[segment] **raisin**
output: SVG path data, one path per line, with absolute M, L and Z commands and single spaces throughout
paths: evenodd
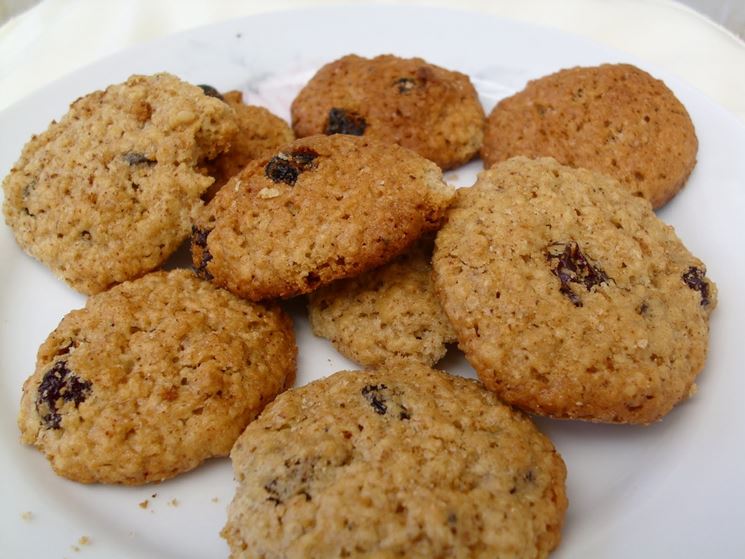
M 401 410 L 399 413 L 399 419 L 403 420 L 407 420 L 411 419 L 411 415 L 409 411 L 407 410 L 405 406 L 401 405 Z
M 381 393 L 379 392 L 388 388 L 384 383 L 379 385 L 367 385 L 361 389 L 361 393 L 363 396 L 370 404 L 373 408 L 375 412 L 381 415 L 385 415 L 388 409 L 385 400 Z
M 290 153 L 281 152 L 272 158 L 267 164 L 265 168 L 265 175 L 275 183 L 283 182 L 291 186 L 294 186 L 300 174 L 315 167 L 318 153 L 311 149 L 306 147 L 300 147 Z
M 398 87 L 398 92 L 402 94 L 407 94 L 416 87 L 417 83 L 415 79 L 408 77 L 402 77 L 395 81 L 394 85 Z
M 199 263 L 196 266 L 195 271 L 198 276 L 204 279 L 211 280 L 212 276 L 206 267 L 213 257 L 209 251 L 207 244 L 207 239 L 212 230 L 208 230 L 202 229 L 196 226 L 192 226 L 192 244 L 193 252 L 200 255 Z M 194 247 L 198 247 L 199 251 L 194 250 Z
M 204 84 L 199 84 L 198 87 L 201 88 L 205 95 L 217 98 L 224 101 L 223 97 L 217 89 L 210 85 Z
M 45 428 L 52 429 L 60 429 L 61 417 L 58 411 L 57 403 L 61 399 L 65 402 L 74 402 L 76 409 L 90 394 L 92 383 L 81 379 L 69 371 L 66 360 L 59 360 L 44 375 L 38 390 L 35 405 Z
M 710 304 L 709 293 L 709 285 L 705 278 L 705 270 L 691 266 L 682 276 L 682 279 L 689 288 L 700 292 L 701 296 L 701 306 L 705 307 Z
M 561 284 L 560 291 L 577 307 L 583 307 L 582 301 L 578 294 L 570 287 L 570 283 L 582 284 L 589 292 L 595 285 L 606 284 L 611 280 L 601 268 L 591 263 L 581 251 L 578 243 L 572 241 L 568 243 L 555 243 L 549 246 L 546 253 L 546 258 L 548 262 L 556 261 L 552 271 L 559 279 Z
M 128 152 L 122 156 L 125 161 L 131 166 L 143 164 L 152 165 L 157 161 L 147 158 L 144 154 L 136 152 Z
M 83 230 L 80 235 L 82 239 L 87 240 L 85 241 L 90 241 L 92 237 L 90 232 L 87 230 Z
M 327 135 L 340 134 L 344 134 L 360 136 L 364 134 L 367 124 L 364 118 L 356 112 L 334 107 L 329 111 L 328 118 L 324 132 Z

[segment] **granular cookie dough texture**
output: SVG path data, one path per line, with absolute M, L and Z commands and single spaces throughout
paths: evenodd
M 5 219 L 22 248 L 43 263 L 75 289 L 88 294 L 100 292 L 119 282 L 135 278 L 159 266 L 189 234 L 193 212 L 202 205 L 200 197 L 213 181 L 199 172 L 199 165 L 227 149 L 237 129 L 233 110 L 221 100 L 205 95 L 202 90 L 171 75 L 163 73 L 150 76 L 133 76 L 125 82 L 85 96 L 74 102 L 65 116 L 26 144 L 20 158 L 3 182 Z
M 245 302 L 184 270 L 153 273 L 90 298 L 85 308 L 70 312 L 39 349 L 35 373 L 25 382 L 18 421 L 23 441 L 43 451 L 57 474 L 84 483 L 100 482 L 133 485 L 164 480 L 191 469 L 210 457 L 227 455 L 239 434 L 279 392 L 294 383 L 296 351 L 291 321 L 279 308 Z
M 647 201 L 629 194 L 612 179 L 586 170 L 568 168 L 549 158 L 531 160 L 518 156 L 481 173 L 474 187 L 460 190 L 436 241 L 433 263 L 435 286 L 458 337 L 460 346 L 486 386 L 507 402 L 539 415 L 623 423 L 649 423 L 659 419 L 695 390 L 694 380 L 704 366 L 707 350 L 710 314 L 716 305 L 716 287 L 706 276 L 706 266 L 683 246 L 671 227 L 658 220 Z
M 542 559 L 558 545 L 566 505 L 564 463 L 552 445 L 525 416 L 503 404 L 477 382 L 418 366 L 409 368 L 386 368 L 372 372 L 341 372 L 281 395 L 240 437 L 230 454 L 238 485 L 222 535 L 229 543 L 232 559 L 331 557 L 489 558 Z
M 685 108 L 666 85 L 640 69 L 628 64 L 605 64 L 597 67 L 578 67 L 564 70 L 528 83 L 524 90 L 499 102 L 487 119 L 484 143 L 481 153 L 486 167 L 514 156 L 551 156 L 566 165 L 594 170 L 615 178 L 632 194 L 646 198 L 655 207 L 662 206 L 681 189 L 695 165 L 698 143 L 693 124 Z
M 309 318 L 314 333 L 330 340 L 341 353 L 367 367 L 375 367 L 401 360 L 433 365 L 445 355 L 448 343 L 456 341 L 455 334 L 435 294 L 431 278 L 432 239 L 428 238 L 416 243 L 411 249 L 390 263 L 356 277 L 335 282 L 312 293 L 309 300 Z
M 236 113 L 238 128 L 238 133 L 232 143 L 228 152 L 222 154 L 209 163 L 209 174 L 216 179 L 207 192 L 206 198 L 211 199 L 218 190 L 232 177 L 242 170 L 247 163 L 294 140 L 293 131 L 285 121 L 265 108 L 257 106 L 244 104 L 242 92 L 238 91 L 230 91 L 220 96 Z
M 437 229 L 455 190 L 443 182 L 441 171 L 435 164 L 402 147 L 348 135 L 320 136 L 298 140 L 271 154 L 251 162 L 223 188 L 199 216 L 193 229 L 192 250 L 194 266 L 201 275 L 243 297 L 253 300 L 292 296 L 309 292 L 334 280 L 355 275 L 384 263 L 406 250 L 424 232 Z
M 402 145 L 437 163 L 442 169 L 448 169 L 465 163 L 477 155 L 483 141 L 484 112 L 475 89 L 466 75 L 430 64 L 420 58 L 404 59 L 388 54 L 369 59 L 354 55 L 348 55 L 321 68 L 294 100 L 291 107 L 293 128 L 298 137 L 320 134 L 351 134 Z

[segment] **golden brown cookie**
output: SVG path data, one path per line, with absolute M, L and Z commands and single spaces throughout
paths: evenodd
M 38 350 L 36 371 L 25 381 L 18 422 L 24 443 L 33 445 L 45 453 L 56 473 L 75 481 L 134 485 L 160 481 L 194 468 L 207 458 L 227 455 L 237 437 L 266 404 L 294 381 L 296 351 L 291 321 L 280 309 L 245 302 L 184 270 L 152 273 L 89 298 L 85 308 L 69 313 Z
M 354 55 L 348 55 L 321 68 L 294 100 L 291 107 L 293 128 L 298 138 L 316 134 L 354 134 L 404 146 L 435 162 L 443 169 L 449 169 L 467 162 L 477 155 L 483 139 L 484 114 L 475 89 L 466 75 L 430 64 L 420 58 L 404 59 L 389 54 L 368 59 Z
M 575 67 L 529 82 L 524 90 L 499 102 L 488 117 L 481 154 L 486 168 L 516 155 L 554 157 L 562 164 L 594 170 L 615 178 L 632 194 L 646 198 L 656 208 L 666 203 L 681 189 L 695 165 L 698 143 L 693 124 L 685 108 L 666 85 L 640 69 L 628 64 L 605 64 L 597 67 Z
M 432 366 L 446 354 L 446 343 L 456 342 L 456 336 L 435 294 L 431 279 L 432 238 L 418 242 L 408 251 L 390 263 L 355 277 L 335 282 L 312 293 L 309 299 L 309 319 L 314 333 L 330 340 L 340 352 L 364 366 L 373 368 L 398 361 L 411 361 Z
M 348 135 L 321 136 L 296 140 L 275 153 L 253 161 L 227 184 L 199 216 L 193 229 L 192 251 L 195 268 L 205 277 L 241 296 L 253 300 L 292 296 L 309 292 L 331 281 L 355 275 L 384 263 L 406 250 L 423 232 L 436 229 L 453 195 L 454 189 L 443 182 L 441 171 L 433 163 L 402 147 Z
M 222 535 L 227 539 L 233 559 L 265 558 L 364 557 L 541 559 L 558 545 L 566 505 L 565 465 L 549 440 L 525 416 L 503 404 L 477 382 L 418 366 L 409 368 L 387 368 L 373 372 L 341 372 L 281 395 L 240 437 L 230 454 L 238 485 Z
M 626 423 L 649 423 L 659 419 L 695 390 L 694 381 L 704 365 L 708 345 L 709 317 L 717 302 L 716 286 L 707 278 L 704 264 L 686 249 L 670 227 L 659 220 L 646 200 L 628 194 L 615 180 L 590 171 L 566 167 L 549 158 L 533 160 L 518 156 L 481 173 L 474 187 L 460 190 L 437 239 L 433 262 L 435 285 L 459 340 L 459 344 L 486 386 L 507 402 L 534 413 L 555 417 Z
M 294 135 L 291 128 L 284 120 L 262 107 L 244 104 L 242 93 L 238 91 L 230 91 L 219 96 L 235 111 L 238 128 L 238 132 L 230 147 L 229 151 L 220 155 L 208 164 L 208 172 L 215 180 L 203 198 L 210 201 L 219 189 L 231 178 L 235 175 L 249 162 L 294 140 Z
M 189 234 L 192 214 L 202 203 L 200 197 L 213 181 L 199 172 L 200 164 L 227 149 L 237 129 L 232 109 L 224 102 L 204 94 L 202 90 L 163 72 L 152 76 L 133 76 L 125 82 L 85 96 L 74 102 L 65 116 L 26 144 L 20 158 L 3 182 L 5 219 L 22 248 L 51 268 L 53 272 L 74 288 L 88 294 L 100 292 L 119 282 L 138 277 L 162 264 Z

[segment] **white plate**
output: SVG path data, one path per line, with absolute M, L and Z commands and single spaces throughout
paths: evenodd
M 380 7 L 333 8 L 274 13 L 228 22 L 180 34 L 111 57 L 50 85 L 0 114 L 0 175 L 5 175 L 32 133 L 44 130 L 51 119 L 62 115 L 70 101 L 85 93 L 125 79 L 130 74 L 167 70 L 195 83 L 209 83 L 221 89 L 242 88 L 252 103 L 264 104 L 287 119 L 290 100 L 320 64 L 350 52 L 366 55 L 391 52 L 404 56 L 419 55 L 437 64 L 470 74 L 488 111 L 497 99 L 522 88 L 527 80 L 568 66 L 630 60 L 665 80 L 688 107 L 700 137 L 699 162 L 685 189 L 660 214 L 706 264 L 720 291 L 720 304 L 713 317 L 710 356 L 697 397 L 679 406 L 662 422 L 647 428 L 539 420 L 541 427 L 552 437 L 568 465 L 570 508 L 557 558 L 698 557 L 736 557 L 745 553 L 745 449 L 744 395 L 745 263 L 743 257 L 745 201 L 745 129 L 733 117 L 687 85 L 657 69 L 587 41 L 555 31 L 476 14 L 428 8 Z M 45 268 L 20 252 L 6 226 L 0 226 L 0 452 L 0 556 L 9 557 L 197 558 L 227 556 L 227 547 L 218 536 L 234 488 L 228 459 L 214 460 L 189 473 L 162 484 L 136 488 L 79 485 L 54 476 L 42 454 L 19 444 L 15 421 L 22 382 L 33 370 L 36 349 L 67 311 L 82 306 L 85 299 L 55 279 Z M 296 328 L 300 350 L 298 385 L 353 364 L 340 357 L 328 344 L 312 336 L 298 304 Z M 448 175 L 457 185 L 471 184 L 480 165 L 476 163 Z M 459 355 L 449 355 L 441 366 L 465 374 L 473 373 Z M 80 536 L 91 538 L 88 546 L 77 543 Z M 137 505 L 148 498 L 146 510 Z

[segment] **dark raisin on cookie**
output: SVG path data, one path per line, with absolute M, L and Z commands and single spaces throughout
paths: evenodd
M 584 285 L 588 292 L 595 286 L 609 282 L 609 277 L 600 267 L 589 262 L 576 242 L 571 241 L 567 243 L 552 243 L 546 250 L 546 261 L 555 263 L 551 272 L 557 276 L 561 283 L 560 291 L 577 307 L 582 307 L 583 303 L 578 294 L 571 289 L 570 282 Z
M 66 360 L 59 360 L 44 375 L 38 390 L 35 404 L 45 429 L 60 429 L 61 417 L 58 411 L 58 403 L 61 398 L 65 402 L 73 402 L 76 408 L 87 398 L 90 393 L 92 385 L 90 381 L 83 380 L 69 371 Z
M 367 385 L 361 389 L 361 393 L 373 408 L 375 412 L 381 415 L 385 415 L 388 409 L 384 397 L 380 392 L 388 388 L 384 383 L 379 385 Z
M 394 85 L 398 87 L 398 92 L 402 94 L 407 94 L 416 87 L 417 83 L 415 79 L 410 77 L 403 77 L 395 80 Z
M 224 101 L 223 97 L 217 89 L 210 85 L 206 84 L 199 84 L 198 87 L 201 88 L 205 95 L 217 98 Z
M 361 136 L 364 134 L 367 124 L 364 118 L 356 112 L 334 107 L 329 111 L 328 118 L 324 132 L 326 135 L 343 134 Z
M 314 168 L 316 163 L 315 161 L 319 154 L 312 149 L 305 147 L 300 147 L 290 153 L 286 153 L 282 152 L 271 158 L 265 167 L 265 176 L 276 183 L 283 182 L 290 186 L 294 186 L 300 174 Z
M 128 152 L 122 156 L 125 161 L 130 165 L 133 166 L 144 164 L 149 165 L 153 165 L 157 161 L 147 158 L 144 154 L 136 152 Z
M 212 276 L 207 269 L 207 265 L 213 258 L 207 246 L 207 239 L 212 230 L 202 229 L 196 226 L 192 226 L 192 247 L 198 247 L 200 256 L 199 263 L 195 266 L 195 271 L 198 276 L 204 279 L 211 280 Z
M 710 303 L 709 294 L 709 285 L 705 278 L 706 271 L 692 266 L 682 275 L 682 279 L 689 288 L 700 292 L 701 298 L 701 306 L 707 307 Z

